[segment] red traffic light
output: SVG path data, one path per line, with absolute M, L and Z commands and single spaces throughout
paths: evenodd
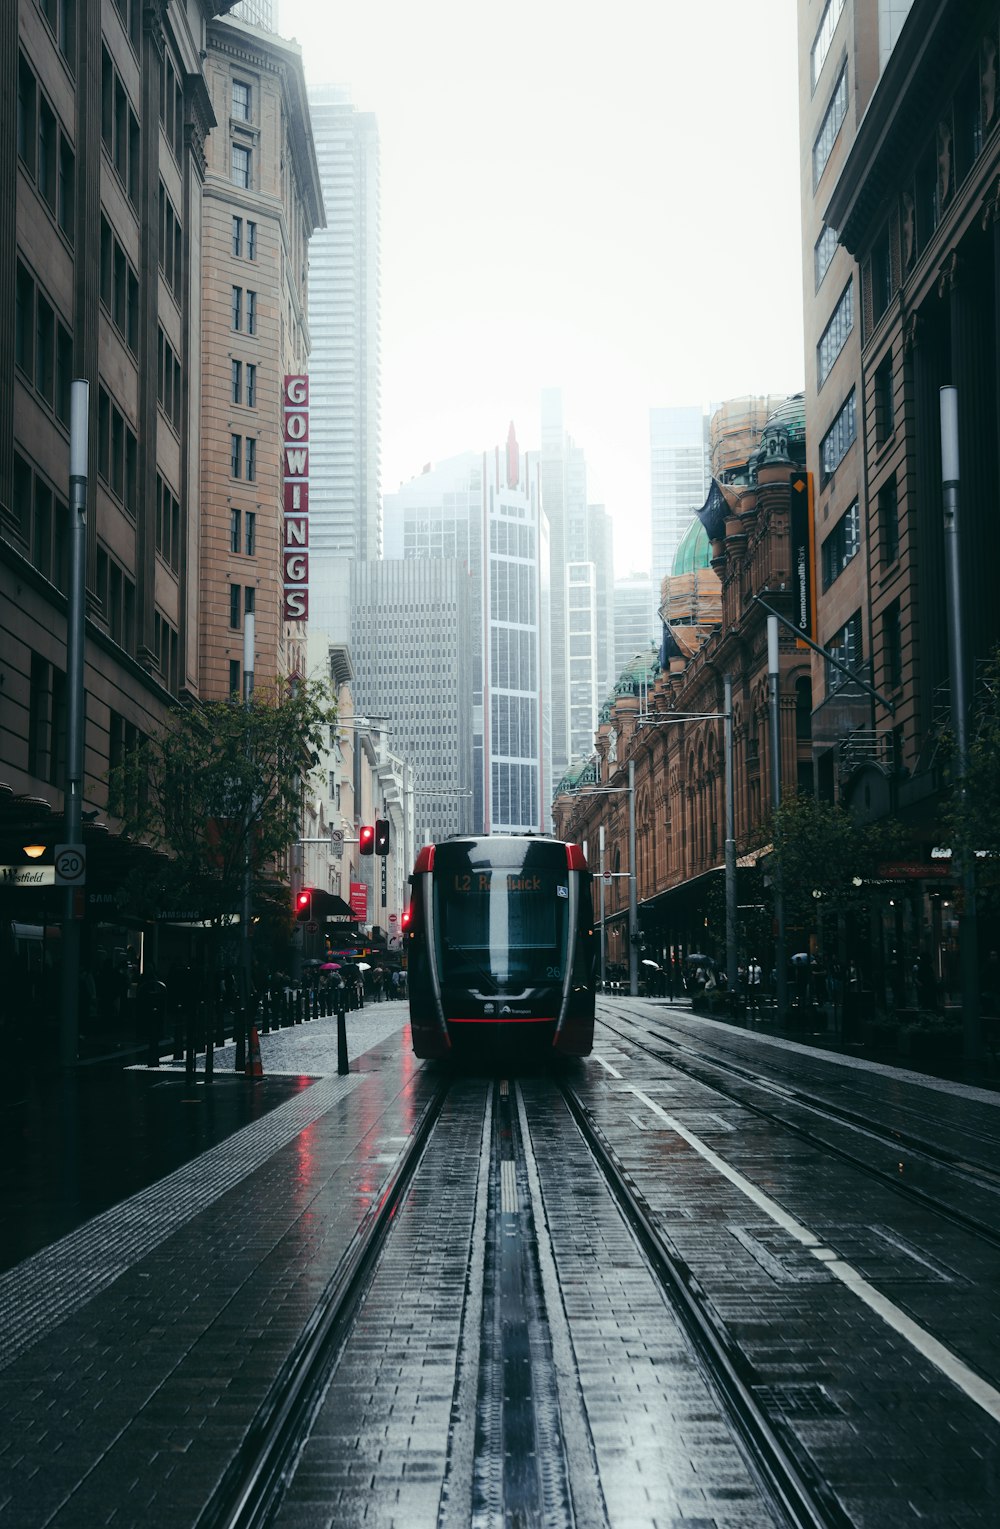
M 311 894 L 304 890 L 299 892 L 297 899 L 297 907 L 301 910 L 308 907 L 311 899 Z
M 385 857 L 389 852 L 390 828 L 388 820 L 376 820 L 374 827 L 375 853 Z
M 359 850 L 361 855 L 373 855 L 375 846 L 375 830 L 373 825 L 362 825 L 359 830 Z
M 311 916 L 312 900 L 312 889 L 302 889 L 295 896 L 295 918 L 300 921 Z

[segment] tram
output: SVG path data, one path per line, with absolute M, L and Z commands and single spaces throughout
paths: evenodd
M 591 876 L 581 847 L 544 836 L 493 836 L 453 838 L 421 849 L 411 878 L 412 896 L 404 928 L 412 1043 L 417 1057 L 434 1058 L 478 1052 L 507 1055 L 540 1048 L 571 1056 L 587 1056 L 593 1047 L 596 947 L 592 907 Z

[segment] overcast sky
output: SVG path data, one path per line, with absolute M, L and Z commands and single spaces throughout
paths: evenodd
M 803 378 L 795 0 L 618 0 L 613 6 L 586 0 L 423 0 L 280 0 L 279 31 L 303 44 L 307 80 L 345 84 L 356 106 L 376 113 L 380 128 L 382 205 L 382 487 L 388 493 L 430 461 L 503 442 L 511 417 L 523 447 L 538 446 L 540 389 L 562 386 L 567 427 L 587 455 L 589 500 L 605 503 L 615 519 L 617 574 L 648 564 L 649 480 L 648 409 L 655 405 L 711 403 L 743 393 L 795 392 Z

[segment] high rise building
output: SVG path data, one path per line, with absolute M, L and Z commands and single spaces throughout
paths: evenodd
M 278 0 L 238 0 L 229 13 L 233 18 L 270 32 L 277 32 L 279 24 L 278 17 Z
M 543 763 L 548 757 L 548 545 L 537 454 L 521 453 L 511 424 L 506 444 L 484 454 L 467 452 L 428 469 L 385 499 L 387 551 L 394 557 L 417 560 L 457 557 L 469 573 L 472 620 L 468 636 L 473 795 L 470 820 L 476 831 L 541 830 L 548 822 L 547 773 Z
M 659 621 L 650 615 L 655 605 L 653 581 L 650 575 L 633 573 L 614 582 L 614 678 L 604 691 L 603 701 L 613 688 L 614 682 L 637 653 L 645 653 L 658 644 Z
M 325 85 L 309 88 L 309 100 L 327 222 L 310 246 L 309 325 L 311 340 L 310 539 L 312 587 L 318 596 L 331 567 L 347 559 L 371 560 L 382 556 L 382 514 L 380 488 L 380 296 L 379 137 L 375 116 L 357 109 L 341 86 Z
M 300 47 L 240 20 L 214 20 L 207 29 L 206 81 L 218 126 L 208 140 L 202 207 L 203 273 L 200 314 L 201 414 L 201 464 L 200 689 L 210 700 L 241 692 L 246 614 L 254 612 L 255 683 L 305 671 L 305 622 L 286 620 L 284 578 L 284 378 L 309 371 L 306 289 L 310 237 L 324 219 Z M 158 488 L 158 512 L 164 524 L 174 493 L 166 476 Z M 169 331 L 161 325 L 164 388 L 172 365 Z M 169 230 L 175 214 L 163 189 L 160 220 Z
M 588 505 L 585 456 L 565 430 L 561 389 L 546 388 L 541 397 L 541 463 L 543 503 L 549 527 L 550 547 L 552 719 L 551 789 L 552 793 L 571 762 L 591 755 L 601 693 L 611 678 L 613 647 L 613 559 L 611 551 L 609 519 L 601 506 Z
M 670 571 L 677 547 L 688 529 L 691 516 L 703 503 L 710 474 L 710 458 L 708 440 L 709 419 L 700 406 L 650 408 L 651 494 L 651 564 L 656 606 L 661 578 Z
M 472 670 L 473 587 L 466 564 L 453 556 L 355 562 L 352 566 L 353 647 L 355 673 L 353 688 L 356 716 L 390 720 L 389 747 L 411 767 L 416 845 L 473 829 Z

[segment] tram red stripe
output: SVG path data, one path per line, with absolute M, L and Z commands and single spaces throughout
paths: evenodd
M 470 1016 L 466 1017 L 450 1016 L 446 1019 L 448 1024 L 472 1024 L 487 1025 L 529 1023 L 555 1023 L 555 1016 L 527 1016 L 500 1015 L 496 1016 Z

